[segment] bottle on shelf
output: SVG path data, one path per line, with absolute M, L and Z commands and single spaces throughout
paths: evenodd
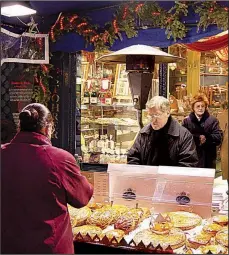
M 83 104 L 89 104 L 90 102 L 90 94 L 88 90 L 85 90 L 83 100 Z
M 98 95 L 96 91 L 94 89 L 91 93 L 90 102 L 92 104 L 97 104 L 98 102 Z

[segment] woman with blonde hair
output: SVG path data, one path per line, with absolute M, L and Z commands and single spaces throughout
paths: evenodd
M 192 111 L 187 118 L 184 119 L 182 125 L 188 129 L 192 134 L 196 145 L 198 157 L 199 158 L 198 167 L 209 168 L 216 168 L 216 147 L 221 144 L 223 136 L 222 131 L 219 126 L 219 121 L 213 116 L 209 114 L 208 109 L 208 100 L 205 94 L 200 93 L 193 97 L 191 105 Z

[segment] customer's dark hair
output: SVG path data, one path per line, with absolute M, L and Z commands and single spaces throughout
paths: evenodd
M 32 103 L 23 108 L 23 109 L 19 115 L 20 125 L 20 130 L 22 131 L 35 132 L 40 132 L 42 128 L 43 128 L 50 124 L 53 124 L 53 121 L 52 116 L 50 112 L 47 107 L 42 104 L 36 103 Z

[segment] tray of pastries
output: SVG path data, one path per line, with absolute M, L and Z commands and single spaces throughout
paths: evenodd
M 174 253 L 181 254 L 206 254 L 210 253 L 217 254 L 227 254 L 228 250 L 228 215 L 217 215 L 209 219 L 203 219 L 197 214 L 188 212 L 180 211 L 157 214 L 147 208 L 142 207 L 136 208 L 129 208 L 123 205 L 98 204 L 94 203 L 80 209 L 69 207 L 69 211 L 73 229 L 73 234 L 76 241 L 79 241 L 79 233 L 84 240 L 88 242 L 88 236 L 92 237 L 89 242 L 93 241 L 95 236 L 99 238 L 96 243 L 100 242 L 104 245 L 119 245 L 119 241 L 121 247 L 132 248 L 134 242 L 136 249 L 141 248 L 144 244 L 146 249 L 149 244 L 154 247 L 160 246 L 163 249 L 172 248 Z M 125 245 L 122 244 L 125 239 Z

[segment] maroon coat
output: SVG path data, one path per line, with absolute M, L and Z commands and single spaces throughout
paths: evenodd
M 73 238 L 67 206 L 67 203 L 77 208 L 85 206 L 89 201 L 93 193 L 93 189 L 84 176 L 82 176 L 74 158 L 71 154 L 61 149 L 52 146 L 48 138 L 43 135 L 37 133 L 23 132 L 19 132 L 10 143 L 2 145 L 1 152 L 1 247 L 1 253 L 49 253 L 70 254 L 74 253 Z

